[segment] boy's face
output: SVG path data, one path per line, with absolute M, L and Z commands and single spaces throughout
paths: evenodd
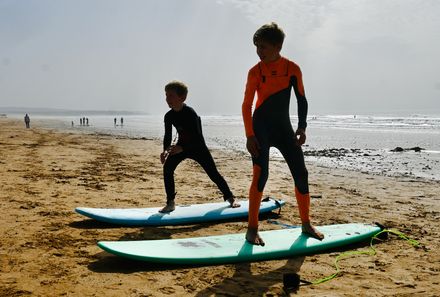
M 280 57 L 281 45 L 274 45 L 270 43 L 263 41 L 259 41 L 255 43 L 256 47 L 256 52 L 262 62 L 268 63 L 272 62 L 276 60 Z
M 165 91 L 166 95 L 166 101 L 169 107 L 176 111 L 180 111 L 181 110 L 183 106 L 183 102 L 185 101 L 186 97 L 187 96 L 179 96 L 176 92 L 175 90 L 167 90 Z

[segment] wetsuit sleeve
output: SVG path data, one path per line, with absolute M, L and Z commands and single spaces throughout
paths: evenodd
M 164 121 L 165 129 L 165 133 L 163 141 L 163 148 L 164 152 L 171 144 L 172 138 L 172 124 L 170 119 L 165 114 Z
M 246 136 L 248 137 L 254 135 L 252 119 L 252 108 L 254 99 L 258 84 L 258 78 L 251 69 L 248 74 L 242 107 L 242 114 L 245 128 Z
M 296 71 L 295 71 L 292 83 L 297 100 L 298 123 L 298 128 L 306 129 L 307 125 L 308 102 L 305 96 L 305 93 L 303 84 L 302 75 L 301 71 L 299 67 L 296 67 Z

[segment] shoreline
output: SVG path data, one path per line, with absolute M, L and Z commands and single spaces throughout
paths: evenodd
M 325 130 L 311 127 L 309 133 L 308 141 L 303 147 L 306 163 L 312 165 L 330 169 L 341 168 L 355 172 L 360 172 L 373 175 L 412 179 L 414 180 L 440 182 L 440 150 L 424 149 L 427 135 L 419 139 L 421 147 L 417 147 L 418 142 L 399 141 L 394 143 L 394 147 L 380 148 L 376 139 L 375 146 L 368 148 L 366 139 L 359 143 L 364 136 L 373 139 L 378 136 L 369 132 L 360 130 L 356 132 L 351 131 L 354 145 L 350 143 L 343 131 L 338 128 Z M 103 125 L 102 119 L 96 125 L 71 127 L 69 121 L 58 117 L 47 118 L 43 116 L 36 119 L 39 127 L 67 133 L 111 135 L 118 138 L 125 137 L 133 139 L 152 139 L 162 141 L 163 129 L 160 116 L 153 116 L 146 122 L 147 126 L 130 126 L 130 119 L 127 119 L 128 125 L 121 127 L 117 127 L 112 124 Z M 204 120 L 205 139 L 210 149 L 217 149 L 240 154 L 246 157 L 248 153 L 245 148 L 245 139 L 242 135 L 241 130 L 237 131 L 236 123 L 227 129 L 229 134 L 225 135 L 222 124 L 230 125 L 222 121 L 222 116 L 215 116 L 212 122 L 208 120 Z M 271 158 L 282 160 L 282 155 L 275 149 L 271 149 Z M 336 137 L 340 141 L 331 140 L 330 131 L 337 132 Z M 322 140 L 318 144 L 312 140 L 317 138 Z M 410 148 L 417 148 L 420 150 L 414 150 Z M 234 117 L 235 123 L 238 118 Z
M 279 260 L 208 267 L 164 267 L 122 259 L 105 253 L 95 245 L 98 240 L 127 240 L 180 238 L 246 232 L 246 221 L 226 222 L 167 227 L 126 228 L 97 223 L 73 212 L 76 206 L 103 207 L 146 207 L 161 206 L 165 203 L 161 166 L 158 157 L 161 151 L 161 141 L 153 139 L 134 139 L 92 134 L 65 133 L 50 129 L 36 128 L 24 129 L 21 121 L 0 118 L 0 196 L 2 215 L 0 229 L 4 237 L 0 243 L 0 295 L 11 296 L 31 295 L 36 296 L 66 295 L 71 296 L 93 296 L 98 293 L 107 296 L 166 296 L 170 294 L 193 296 L 209 296 L 213 294 L 284 296 L 282 278 L 285 273 L 298 272 L 303 279 L 312 280 L 334 273 L 332 264 L 339 251 Z M 312 200 L 312 218 L 315 225 L 357 222 L 378 222 L 400 231 L 421 242 L 423 248 L 414 248 L 395 237 L 377 245 L 378 255 L 347 258 L 340 263 L 343 275 L 329 282 L 314 286 L 302 286 L 297 293 L 303 296 L 380 296 L 386 295 L 413 296 L 433 296 L 439 291 L 440 259 L 440 232 L 436 226 L 440 217 L 440 201 L 437 182 L 378 176 L 357 172 L 319 167 L 308 162 Z M 221 201 L 221 195 L 196 163 L 186 160 L 176 169 L 177 203 L 183 204 Z M 276 221 L 289 224 L 299 224 L 299 219 L 293 194 L 293 183 L 285 163 L 272 159 L 266 194 L 288 201 Z M 212 153 L 218 168 L 240 200 L 246 198 L 251 176 L 251 161 L 243 155 L 215 149 Z M 263 220 L 259 223 L 262 231 L 281 227 Z M 365 245 L 353 249 L 367 249 Z

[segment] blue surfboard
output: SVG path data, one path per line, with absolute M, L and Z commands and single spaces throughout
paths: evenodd
M 151 208 L 124 208 L 120 209 L 112 208 L 94 208 L 78 207 L 74 210 L 80 214 L 98 221 L 119 225 L 132 226 L 156 226 L 175 225 L 196 223 L 223 220 L 227 220 L 247 217 L 249 204 L 248 200 L 239 201 L 241 206 L 237 208 L 231 208 L 228 202 L 197 204 L 178 206 L 172 213 L 159 213 L 161 207 Z M 260 214 L 272 211 L 284 205 L 285 201 L 270 198 L 262 200 L 260 208 Z

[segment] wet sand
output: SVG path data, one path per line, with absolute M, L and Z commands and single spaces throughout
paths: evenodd
M 1 209 L 0 228 L 2 236 L 0 243 L 0 296 L 286 296 L 282 282 L 283 274 L 297 272 L 303 279 L 312 280 L 334 273 L 333 260 L 343 249 L 321 254 L 262 262 L 196 267 L 169 266 L 132 261 L 107 254 L 96 246 L 98 240 L 126 240 L 180 238 L 246 232 L 246 221 L 240 221 L 165 227 L 124 228 L 96 222 L 80 216 L 73 211 L 76 206 L 105 207 L 156 207 L 164 204 L 162 169 L 159 159 L 162 143 L 153 139 L 134 139 L 105 135 L 92 135 L 65 133 L 40 128 L 24 129 L 24 122 L 0 118 L 0 201 Z M 364 173 L 318 167 L 308 164 L 312 197 L 312 221 L 317 225 L 356 222 L 378 222 L 400 231 L 421 242 L 423 246 L 415 248 L 394 236 L 376 246 L 378 252 L 376 256 L 357 256 L 340 261 L 342 276 L 321 285 L 303 286 L 286 294 L 305 296 L 438 296 L 440 289 L 440 231 L 438 225 L 440 214 L 439 182 L 369 175 Z M 185 161 L 176 169 L 177 203 L 183 204 L 221 201 L 221 195 L 200 167 L 191 161 Z M 279 216 L 274 214 L 269 217 L 283 223 L 300 224 L 293 192 L 293 183 L 284 162 L 272 161 L 265 195 L 286 199 L 288 203 Z M 211 151 L 220 171 L 237 197 L 246 198 L 251 176 L 251 162 L 247 155 L 217 150 Z M 261 231 L 282 228 L 263 219 L 260 225 Z M 361 244 L 348 249 L 367 250 L 369 244 Z

